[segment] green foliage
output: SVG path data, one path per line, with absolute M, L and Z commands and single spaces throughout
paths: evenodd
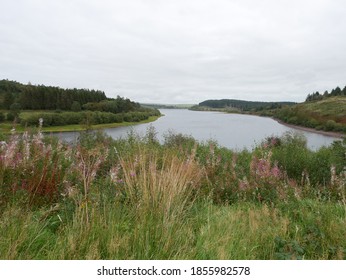
M 101 91 L 90 90 L 84 89 L 62 89 L 58 87 L 54 87 L 46 86 L 21 85 L 20 90 L 20 98 L 19 96 L 20 103 L 23 109 L 36 110 L 55 110 L 53 109 L 69 110 L 71 109 L 71 105 L 74 101 L 78 102 L 82 105 L 88 102 L 99 102 L 106 99 L 105 93 Z
M 97 103 L 88 103 L 83 105 L 83 110 L 99 111 L 115 113 L 124 113 L 132 111 L 137 111 L 141 108 L 139 104 L 127 99 L 126 99 L 119 96 L 116 99 L 112 100 L 105 100 L 101 102 Z
M 306 147 L 306 140 L 300 135 L 288 133 L 281 140 L 282 144 L 277 147 L 273 149 L 273 159 L 279 163 L 279 167 L 286 171 L 288 176 L 297 180 L 300 179 L 309 161 L 309 157 L 311 153 Z
M 5 93 L 3 104 L 4 107 L 8 109 L 15 99 L 20 103 L 22 109 L 37 110 L 52 110 L 56 109 L 69 110 L 71 109 L 71 104 L 76 101 L 83 105 L 89 102 L 99 102 L 106 99 L 105 93 L 101 91 L 84 89 L 63 89 L 58 87 L 54 87 L 41 85 L 34 86 L 30 84 L 26 85 L 17 82 L 5 80 L 0 80 L 0 92 Z
M 294 240 L 292 241 L 288 241 L 277 236 L 274 240 L 275 244 L 275 258 L 279 259 L 280 260 L 299 260 L 303 259 L 304 254 L 304 250 L 298 242 Z
M 19 120 L 19 116 L 18 112 L 12 111 L 11 111 L 7 113 L 6 116 L 6 120 L 9 121 L 17 121 Z
M 320 100 L 334 96 L 346 96 L 346 85 L 342 91 L 339 86 L 334 89 L 333 88 L 329 94 L 328 91 L 324 91 L 326 92 L 322 95 L 318 92 L 312 93 L 313 94 L 308 94 L 305 101 L 307 102 Z
M 103 124 L 111 123 L 132 122 L 137 122 L 142 121 L 148 119 L 150 116 L 158 114 L 156 111 L 140 112 L 131 112 L 124 114 L 115 114 L 107 112 L 100 112 L 84 111 L 80 112 L 72 112 L 50 113 L 41 112 L 26 114 L 21 115 L 21 126 L 34 126 L 38 124 L 40 118 L 44 119 L 43 126 L 47 127 L 52 126 L 56 126 L 76 124 L 84 124 L 88 125 Z
M 274 117 L 283 121 L 290 124 L 299 125 L 307 127 L 314 128 L 320 130 L 342 132 L 346 132 L 346 96 L 331 96 L 333 97 L 323 98 L 309 102 L 302 103 L 288 107 L 284 107 L 281 109 L 274 110 Z
M 10 106 L 14 103 L 14 99 L 15 99 L 12 93 L 10 92 L 6 92 L 4 95 L 4 97 L 2 107 L 5 109 L 10 109 Z
M 21 105 L 18 103 L 14 103 L 10 106 L 10 110 L 13 111 L 20 111 L 21 109 Z
M 143 138 L 131 132 L 126 139 L 114 140 L 101 133 L 84 132 L 75 144 L 63 143 L 53 138 L 45 139 L 40 132 L 21 136 L 14 134 L 0 144 L 0 250 L 0 259 L 345 259 L 346 254 L 345 171 L 346 140 L 321 149 L 315 152 L 307 150 L 305 140 L 300 135 L 288 134 L 281 138 L 271 137 L 267 139 L 253 151 L 236 152 L 221 147 L 213 141 L 199 143 L 189 136 L 168 134 L 163 145 L 156 140 L 156 132 L 151 128 Z
M 81 111 L 81 106 L 79 102 L 77 101 L 73 101 L 72 105 L 71 106 L 71 111 L 77 112 Z
M 4 94 L 3 103 L 3 107 L 12 109 L 7 115 L 7 120 L 19 122 L 23 127 L 30 126 L 36 126 L 40 118 L 44 119 L 43 126 L 47 127 L 80 124 L 85 125 L 88 129 L 92 125 L 129 122 L 138 122 L 147 120 L 152 116 L 160 116 L 160 112 L 156 109 L 146 108 L 142 107 L 137 103 L 119 96 L 115 99 L 107 99 L 104 92 L 84 89 L 63 89 L 56 87 L 25 85 L 19 83 L 6 80 L 0 80 L 0 93 Z M 19 115 L 19 109 L 27 110 Z M 53 114 L 52 110 L 55 110 Z
M 314 200 L 304 200 L 286 204 L 281 204 L 279 207 L 280 211 L 284 213 L 291 222 L 286 236 L 277 236 L 275 239 L 275 251 L 276 258 L 283 259 L 341 259 L 345 259 L 345 247 L 341 241 L 343 239 L 342 235 L 346 234 L 346 228 L 342 229 L 343 225 L 334 217 L 343 217 L 345 214 L 345 208 L 339 205 L 323 202 L 318 202 Z
M 306 148 L 306 142 L 302 136 L 303 135 L 287 134 L 281 139 L 281 144 L 273 149 L 273 160 L 277 161 L 279 166 L 286 172 L 289 177 L 304 184 L 312 184 L 317 187 L 318 186 L 324 187 L 330 184 L 331 176 L 331 168 L 334 167 L 337 174 L 341 174 L 346 166 L 346 159 L 345 155 L 346 151 L 345 141 L 336 141 L 329 147 L 323 147 L 314 153 Z

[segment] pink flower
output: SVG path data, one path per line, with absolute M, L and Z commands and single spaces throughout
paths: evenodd
M 274 146 L 277 144 L 277 139 L 273 137 L 272 139 L 271 137 L 271 145 Z
M 111 181 L 115 183 L 116 182 L 118 181 L 118 177 L 120 169 L 120 167 L 121 166 L 117 165 L 113 167 L 112 167 L 110 171 L 110 175 Z
M 247 180 L 245 176 L 243 180 L 239 180 L 239 189 L 244 190 L 248 188 L 248 184 L 249 185 Z
M 271 172 L 273 176 L 273 177 L 278 178 L 280 178 L 281 174 L 281 172 L 278 166 L 276 165 L 272 168 Z

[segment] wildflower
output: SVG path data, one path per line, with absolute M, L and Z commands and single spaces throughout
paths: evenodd
M 7 147 L 7 143 L 4 141 L 0 141 L 0 149 L 3 150 Z
M 281 172 L 278 166 L 277 165 L 276 163 L 275 165 L 271 170 L 271 175 L 272 173 L 273 177 L 278 178 L 281 176 Z
M 308 173 L 305 169 L 302 173 L 301 184 L 303 186 L 305 185 L 310 186 L 309 174 Z
M 43 124 L 43 118 L 39 118 L 39 127 L 42 128 Z
M 271 140 L 271 146 L 275 146 L 277 143 L 278 142 L 276 138 L 272 137 Z
M 275 180 L 281 177 L 282 173 L 280 169 L 277 164 L 276 162 L 272 168 L 272 164 L 270 159 L 272 154 L 270 150 L 267 154 L 266 152 L 263 157 L 258 159 L 255 155 L 252 160 L 250 165 L 250 169 L 252 174 L 256 178 L 270 180 L 270 182 L 273 178 Z
M 245 177 L 241 180 L 239 180 L 239 189 L 244 190 L 248 188 L 249 184 L 249 183 L 246 177 Z
M 14 166 L 16 165 L 15 161 L 14 161 L 17 155 L 18 145 L 19 141 L 18 140 L 18 135 L 13 135 L 10 140 L 8 144 L 6 146 L 3 157 L 4 159 L 4 165 L 7 166 Z
M 134 164 L 134 166 L 137 166 L 139 163 L 139 159 L 137 154 L 135 157 Z
M 110 175 L 111 181 L 115 183 L 115 181 L 116 183 L 118 179 L 118 175 L 120 170 L 120 166 L 118 165 L 116 166 L 115 166 L 111 168 L 109 174 L 110 172 Z
M 30 156 L 30 144 L 28 132 L 26 132 L 28 131 L 24 132 L 22 137 L 23 141 L 24 151 L 24 158 L 26 161 L 29 160 Z
M 270 161 L 264 158 L 257 159 L 259 158 L 255 157 L 252 160 L 250 167 L 252 172 L 254 176 L 262 178 L 269 177 L 270 177 L 270 171 L 271 166 L 270 165 Z
M 213 143 L 210 143 L 209 147 L 210 151 L 210 154 L 213 156 L 215 152 L 214 146 Z
M 332 165 L 330 169 L 331 173 L 331 184 L 334 185 L 336 184 L 337 180 L 336 169 L 334 165 Z

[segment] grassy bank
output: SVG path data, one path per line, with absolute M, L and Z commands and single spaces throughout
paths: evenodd
M 51 138 L 44 138 L 40 133 L 32 135 L 25 133 L 20 137 L 15 134 L 1 143 L 0 191 L 0 259 L 346 259 L 346 192 L 345 188 L 346 142 L 339 142 L 315 152 L 309 151 L 302 136 L 288 134 L 280 138 L 268 138 L 252 152 L 246 151 L 236 152 L 220 147 L 214 142 L 199 143 L 188 136 L 167 134 L 163 145 L 157 141 L 155 131 L 151 128 L 143 138 L 130 134 L 127 139 L 113 140 L 100 133 L 84 133 L 75 145 L 67 145 Z
M 157 120 L 160 116 L 151 116 L 147 119 L 139 122 L 130 122 L 112 123 L 92 125 L 88 125 L 78 124 L 58 126 L 43 127 L 42 130 L 44 132 L 69 132 L 76 131 L 95 130 L 109 128 L 113 128 L 125 126 L 132 126 L 140 124 L 149 123 Z M 23 132 L 27 130 L 27 128 L 22 126 L 18 124 L 17 125 L 10 122 L 2 122 L 4 123 L 0 123 L 0 130 L 2 133 L 9 134 L 13 128 L 15 128 L 17 132 Z

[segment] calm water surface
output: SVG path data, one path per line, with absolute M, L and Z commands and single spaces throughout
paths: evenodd
M 162 108 L 161 113 L 165 115 L 156 121 L 148 124 L 142 124 L 131 127 L 124 127 L 105 129 L 105 132 L 113 138 L 126 137 L 131 130 L 133 130 L 140 135 L 144 135 L 149 126 L 153 126 L 158 134 L 159 141 L 163 141 L 163 136 L 170 131 L 176 133 L 181 133 L 192 136 L 199 141 L 215 140 L 222 146 L 239 150 L 246 148 L 250 150 L 268 136 L 280 136 L 289 131 L 296 131 L 305 135 L 309 149 L 315 150 L 321 147 L 330 145 L 334 140 L 338 140 L 339 138 L 332 137 L 291 128 L 285 126 L 270 118 L 237 114 L 226 114 L 218 112 L 204 112 L 174 109 L 165 110 Z M 79 134 L 75 133 L 60 133 L 62 138 L 68 140 L 72 140 Z

